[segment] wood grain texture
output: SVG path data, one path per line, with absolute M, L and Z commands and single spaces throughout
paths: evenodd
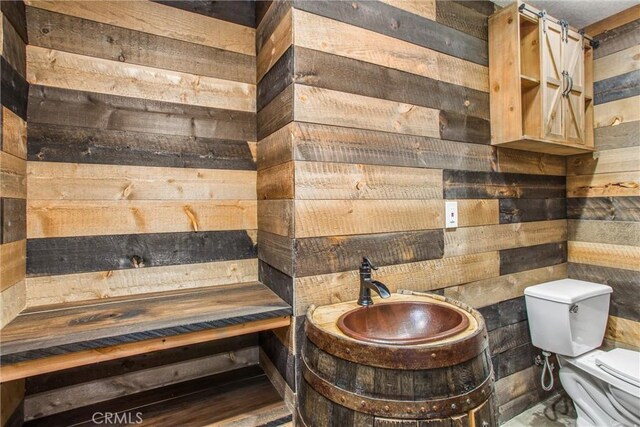
M 296 391 L 297 364 L 300 363 L 293 353 L 280 341 L 273 331 L 267 331 L 259 333 L 259 342 L 260 348 L 274 365 L 279 373 L 283 378 L 290 389 L 294 392 Z
M 257 82 L 260 82 L 265 75 L 287 50 L 293 43 L 294 38 L 293 21 L 293 15 L 290 8 L 280 19 L 279 23 L 273 28 L 273 32 L 264 39 L 264 42 L 257 52 L 256 64 Z
M 27 193 L 30 200 L 229 200 L 256 200 L 256 171 L 208 169 L 166 168 L 154 167 L 105 165 L 44 162 L 28 162 L 27 174 L 30 185 Z
M 640 146 L 637 147 L 630 147 L 607 150 L 603 150 L 590 154 L 575 156 L 571 156 L 567 158 L 567 175 L 584 175 L 621 172 L 632 172 L 640 170 Z
M 27 121 L 27 97 L 29 90 L 29 85 L 25 79 L 12 67 L 3 55 L 0 59 L 0 85 L 1 89 L 0 98 L 2 105 L 12 111 L 22 119 Z
M 33 307 L 103 299 L 113 297 L 122 297 L 155 292 L 168 292 L 183 289 L 197 289 L 207 287 L 257 281 L 257 259 L 243 259 L 245 260 L 219 261 L 203 263 L 127 269 L 119 269 L 93 272 L 31 277 L 27 280 L 28 297 L 26 306 Z
M 632 21 L 611 29 L 605 32 L 594 36 L 594 40 L 598 40 L 600 42 L 600 46 L 594 50 L 594 60 L 601 58 L 628 48 L 640 44 L 640 19 L 636 19 Z
M 640 95 L 640 70 L 636 70 L 594 82 L 594 102 L 596 105 L 614 101 L 626 98 Z
M 422 136 L 439 137 L 439 111 L 434 109 L 356 95 L 302 85 L 295 84 L 294 118 L 298 121 L 341 126 Z
M 0 29 L 2 32 L 2 55 L 13 68 L 22 76 L 26 76 L 26 68 L 25 43 L 14 27 L 6 16 L 2 14 L 2 26 Z
M 602 127 L 594 130 L 596 148 L 600 150 L 605 150 L 626 147 L 632 147 L 640 145 L 640 140 L 636 137 L 640 129 L 640 121 L 622 123 L 616 126 Z
M 568 220 L 568 240 L 573 241 L 614 244 L 622 243 L 629 246 L 640 246 L 640 222 L 608 221 L 590 221 Z
M 294 237 L 293 232 L 294 204 L 294 200 L 259 200 L 257 205 L 258 219 L 258 229 L 283 236 Z
M 199 0 L 186 2 L 177 0 L 155 0 L 155 2 L 191 12 L 231 22 L 252 28 L 256 27 L 255 7 L 253 2 L 249 0 L 238 0 L 233 2 L 221 1 L 209 1 Z
M 11 24 L 20 36 L 25 44 L 28 42 L 26 27 L 26 21 L 25 6 L 23 1 L 4 1 L 0 3 L 1 10 L 3 15 L 6 16 Z
M 293 278 L 278 270 L 262 260 L 258 260 L 258 275 L 259 281 L 269 287 L 273 292 L 290 305 L 293 305 L 293 295 L 294 291 L 293 286 Z
M 567 218 L 567 206 L 566 199 L 562 198 L 549 198 L 545 199 L 499 199 L 500 219 L 500 224 L 508 223 L 529 222 L 533 221 L 554 220 Z
M 554 220 L 552 221 L 544 221 L 510 224 L 490 225 L 475 227 L 465 227 L 447 230 L 445 234 L 445 257 L 499 250 L 509 249 L 565 241 L 567 234 L 567 220 Z
M 495 153 L 495 164 L 494 171 L 505 173 L 513 173 L 543 175 L 553 175 L 562 176 L 566 175 L 565 157 L 542 153 L 530 152 L 499 147 L 494 147 Z
M 2 266 L 0 269 L 0 291 L 3 291 L 13 286 L 24 279 L 26 271 L 26 240 L 22 240 L 1 244 L 0 245 L 0 254 L 2 257 Z
M 553 265 L 562 264 L 567 262 L 567 246 L 566 242 L 561 242 L 530 246 L 522 248 L 514 248 L 500 251 L 500 276 L 524 271 L 537 269 Z
M 468 34 L 483 40 L 488 40 L 488 21 L 486 15 L 471 8 L 465 6 L 464 2 L 458 3 L 453 1 L 439 0 L 436 3 L 436 20 L 440 23 Z
M 614 316 L 610 316 L 608 322 L 605 337 L 631 346 L 634 348 L 640 348 L 640 328 L 637 322 Z
M 347 235 L 433 229 L 443 227 L 443 208 L 444 202 L 440 200 L 406 200 L 402 201 L 392 200 L 298 200 L 295 206 L 295 234 L 296 238 L 341 235 Z
M 270 233 L 259 229 L 258 236 L 258 254 L 259 260 L 271 266 L 289 276 L 293 277 L 295 273 L 294 240 L 288 237 Z
M 295 45 L 304 47 L 379 65 L 446 82 L 482 91 L 488 92 L 488 67 L 448 55 L 379 33 L 333 20 L 300 10 L 294 10 Z
M 492 199 L 462 199 L 457 200 L 458 206 L 458 227 L 470 227 L 483 225 L 498 224 L 499 222 L 499 205 L 498 200 Z
M 497 252 L 486 252 L 486 253 L 424 261 L 413 263 L 392 265 L 381 267 L 376 273 L 376 279 L 386 284 L 392 292 L 402 289 L 418 291 L 426 291 L 475 281 L 487 278 L 496 278 L 499 274 L 499 257 Z M 345 272 L 295 279 L 296 299 L 295 315 L 303 315 L 310 304 L 321 305 L 355 300 L 358 293 L 359 283 L 359 277 L 357 269 Z
M 0 198 L 0 224 L 1 228 L 0 233 L 0 244 L 3 244 L 26 239 L 26 200 L 22 199 L 4 198 Z
M 427 19 L 434 20 L 436 19 L 436 4 L 435 0 L 381 0 L 382 2 L 399 9 L 402 9 L 406 11 L 422 17 Z
M 33 46 L 29 46 L 27 50 L 29 65 L 27 77 L 29 83 L 60 88 L 168 102 L 250 112 L 255 111 L 255 85 L 227 80 L 155 68 L 75 54 Z
M 294 120 L 294 85 L 292 84 L 281 92 L 266 106 L 259 111 L 257 115 L 257 139 L 261 140 L 287 125 Z
M 627 122 L 635 122 L 640 121 L 640 95 L 608 102 L 603 104 L 595 105 L 594 110 L 594 119 L 595 127 L 597 128 L 609 126 L 615 126 Z
M 574 263 L 587 264 L 606 267 L 609 267 L 640 271 L 640 247 L 620 244 L 592 243 L 588 242 L 568 241 L 568 261 Z
M 607 173 L 592 175 L 576 175 L 567 177 L 567 198 L 582 197 L 606 197 L 629 196 L 640 196 L 640 171 L 631 171 L 633 172 Z
M 294 162 L 288 162 L 267 168 L 258 171 L 257 186 L 257 196 L 258 200 L 293 199 L 295 190 L 294 175 Z
M 453 198 L 544 198 L 560 198 L 565 196 L 565 178 L 560 176 L 545 176 L 508 173 L 489 173 L 458 170 L 444 170 L 444 197 L 448 199 Z
M 594 80 L 599 81 L 637 70 L 640 68 L 640 45 L 636 45 L 609 55 L 605 56 L 593 61 L 593 66 Z
M 97 129 L 74 127 L 64 125 L 54 125 L 31 122 L 29 126 L 28 145 L 28 160 L 33 161 L 58 162 L 92 164 L 110 164 L 124 166 L 147 166 L 181 168 L 256 170 L 248 142 L 242 141 L 185 136 L 166 135 L 105 129 Z
M 371 234 L 354 236 L 338 236 L 296 239 L 295 244 L 295 278 L 352 270 L 360 264 L 363 257 L 369 257 L 376 266 L 380 266 L 409 263 L 433 259 L 442 258 L 444 246 L 442 229 L 425 231 L 397 233 Z
M 27 147 L 27 123 L 9 109 L 3 106 L 1 115 L 2 119 L 1 128 L 2 126 L 2 131 L 1 135 L 2 141 L 1 147 L 3 151 L 14 156 L 22 159 L 26 159 Z
M 488 58 L 487 45 L 484 41 L 452 28 L 429 19 L 425 19 L 419 16 L 401 9 L 397 9 L 382 2 L 357 2 L 352 4 L 344 2 L 318 1 L 311 2 L 301 1 L 294 1 L 294 7 L 304 11 L 336 20 L 358 27 L 373 31 L 404 41 L 455 57 L 483 65 L 488 65 Z
M 3 151 L 0 151 L 0 197 L 7 198 L 5 197 L 11 198 L 26 199 L 27 184 L 26 179 L 26 161 L 20 158 L 14 156 Z
M 450 140 L 475 143 L 480 144 L 490 144 L 490 122 L 486 120 L 445 111 L 440 111 L 439 117 L 440 129 L 440 138 Z
M 255 43 L 258 54 L 262 50 L 264 45 L 274 32 L 275 28 L 280 24 L 282 17 L 286 15 L 292 6 L 292 2 L 288 0 L 283 0 L 279 1 L 272 1 L 256 2 L 256 14 L 262 14 L 256 30 Z
M 640 197 L 601 197 L 571 198 L 567 199 L 567 218 L 571 219 L 594 220 L 619 221 L 640 221 Z
M 287 49 L 269 70 L 260 81 L 257 86 L 257 111 L 261 110 L 294 81 L 294 47 L 290 45 Z
M 75 17 L 32 7 L 27 7 L 28 27 L 31 45 L 83 55 L 168 70 L 176 71 L 229 80 L 255 84 L 255 56 L 247 55 L 164 36 L 159 36 L 130 29 Z
M 77 1 L 72 1 L 61 3 L 45 0 L 29 0 L 25 3 L 30 6 L 77 17 L 106 24 L 129 28 L 134 30 L 231 51 L 248 55 L 255 55 L 255 47 L 254 43 L 255 29 L 193 13 L 151 2 L 134 2 L 123 4 L 116 2 L 104 2 L 98 5 L 90 4 Z
M 256 209 L 256 202 L 247 200 L 193 201 L 154 201 L 144 200 L 132 201 L 128 200 L 112 201 L 65 201 L 44 200 L 42 201 L 30 201 L 27 208 L 28 226 L 27 234 L 29 238 L 85 236 L 91 235 L 126 234 L 200 231 L 235 230 L 251 230 L 257 228 Z
M 58 125 L 122 131 L 151 133 L 155 134 L 251 141 L 255 141 L 255 114 L 251 112 L 225 110 L 125 97 L 69 90 L 65 89 L 32 85 L 29 92 L 29 122 L 51 125 Z
M 26 293 L 25 279 L 19 281 L 10 287 L 0 292 L 0 328 L 4 328 L 25 308 L 27 296 Z M 4 381 L 10 381 L 17 378 L 8 378 L 3 375 Z
M 292 130 L 297 124 L 293 123 L 289 123 L 258 142 L 256 148 L 256 165 L 259 170 L 274 166 L 293 160 L 293 135 Z
M 2 412 L 0 414 L 0 425 L 8 427 L 12 425 L 8 423 L 20 406 L 23 402 L 25 391 L 25 380 L 17 380 L 10 382 L 4 382 L 0 384 L 0 400 L 2 408 Z

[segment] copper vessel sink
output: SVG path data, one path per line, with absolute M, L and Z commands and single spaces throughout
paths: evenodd
M 470 323 L 467 316 L 459 310 L 447 306 L 426 302 L 406 302 L 377 303 L 371 306 L 354 309 L 342 315 L 338 320 L 338 328 L 348 336 L 358 340 L 391 345 L 411 345 L 427 343 L 442 339 L 456 334 L 466 329 Z

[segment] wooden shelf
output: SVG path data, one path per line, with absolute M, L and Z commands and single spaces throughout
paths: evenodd
M 523 139 L 514 141 L 510 141 L 498 144 L 491 144 L 496 146 L 529 151 L 563 156 L 588 153 L 594 152 L 595 148 L 586 147 L 581 145 L 573 145 L 564 143 L 542 140 L 534 137 L 530 137 L 525 135 Z
M 3 382 L 32 375 L 190 344 L 218 339 L 286 326 L 290 323 L 291 307 L 260 282 L 253 282 L 115 298 L 86 302 L 42 307 L 37 310 L 23 312 L 4 328 L 0 337 L 0 376 Z
M 528 89 L 534 87 L 539 86 L 540 82 L 540 80 L 536 78 L 529 76 L 521 74 L 520 79 L 521 77 L 521 84 L 523 89 Z
M 278 426 L 291 425 L 292 417 L 291 412 L 266 376 L 258 366 L 251 367 L 189 381 L 135 394 L 41 418 L 25 423 L 25 427 L 32 427 L 58 425 L 94 426 L 92 419 L 94 413 L 98 412 L 102 413 L 109 412 L 118 414 L 122 417 L 129 417 L 135 421 L 138 413 L 142 421 L 141 426 L 168 426 L 186 425 L 193 427 L 214 425 L 219 426 L 258 425 Z

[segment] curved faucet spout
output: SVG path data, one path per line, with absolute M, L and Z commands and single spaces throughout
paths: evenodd
M 390 297 L 391 295 L 390 291 L 386 285 L 376 280 L 369 282 L 373 285 L 372 289 L 376 291 L 379 295 L 381 298 L 385 299 Z

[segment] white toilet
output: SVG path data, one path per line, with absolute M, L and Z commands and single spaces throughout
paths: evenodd
M 533 345 L 547 352 L 557 353 L 560 366 L 559 376 L 564 389 L 573 400 L 578 414 L 577 426 L 640 426 L 640 352 L 621 349 L 606 351 L 598 350 L 604 337 L 609 309 L 611 286 L 570 279 L 564 279 L 525 288 L 525 297 L 531 336 Z

